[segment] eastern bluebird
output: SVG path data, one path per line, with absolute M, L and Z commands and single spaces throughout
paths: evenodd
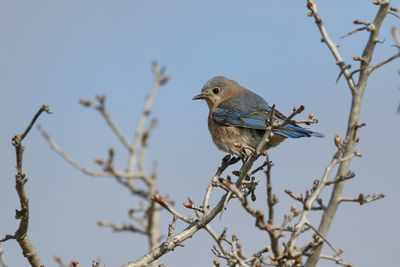
M 234 145 L 234 143 L 242 144 L 255 149 L 261 141 L 266 131 L 266 122 L 270 117 L 271 108 L 264 99 L 251 91 L 243 87 L 233 80 L 228 79 L 222 76 L 217 76 L 206 82 L 202 89 L 200 94 L 194 97 L 193 100 L 204 99 L 207 103 L 209 108 L 208 123 L 208 127 L 215 145 L 221 150 L 228 153 L 246 156 L 244 150 Z M 264 148 L 266 150 L 277 145 L 287 138 L 295 138 L 315 136 L 318 137 L 323 137 L 323 135 L 301 127 L 295 124 L 288 124 L 283 127 L 274 130 L 269 142 Z M 287 119 L 283 114 L 275 109 L 275 117 L 280 121 Z

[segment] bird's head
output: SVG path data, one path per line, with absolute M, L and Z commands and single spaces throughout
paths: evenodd
M 195 96 L 192 100 L 197 100 L 201 99 L 206 101 L 210 109 L 212 109 L 219 105 L 223 101 L 235 94 L 239 87 L 239 85 L 234 81 L 226 78 L 222 76 L 216 76 L 206 82 L 202 89 L 200 94 Z

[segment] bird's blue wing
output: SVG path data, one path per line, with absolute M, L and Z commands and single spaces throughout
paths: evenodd
M 260 97 L 254 94 L 250 97 L 241 98 L 237 97 L 233 97 L 221 103 L 212 113 L 212 119 L 222 124 L 261 130 L 266 130 L 266 121 L 268 121 L 270 117 L 271 107 Z M 273 131 L 276 133 L 291 138 L 295 138 L 315 136 L 322 137 L 322 135 L 320 134 L 301 127 L 297 125 L 288 124 L 283 127 Z M 282 122 L 286 117 L 276 110 L 275 117 Z

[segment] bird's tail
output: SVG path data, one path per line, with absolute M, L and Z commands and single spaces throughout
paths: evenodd
M 325 136 L 324 135 L 320 133 L 311 131 L 302 127 L 289 124 L 287 124 L 284 128 L 273 131 L 276 133 L 282 135 L 286 137 L 293 138 L 310 137 L 312 136 L 321 138 Z

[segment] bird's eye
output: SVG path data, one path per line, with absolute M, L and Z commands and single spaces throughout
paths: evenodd
M 216 87 L 212 89 L 212 91 L 214 94 L 218 94 L 220 92 L 220 88 L 218 87 Z

